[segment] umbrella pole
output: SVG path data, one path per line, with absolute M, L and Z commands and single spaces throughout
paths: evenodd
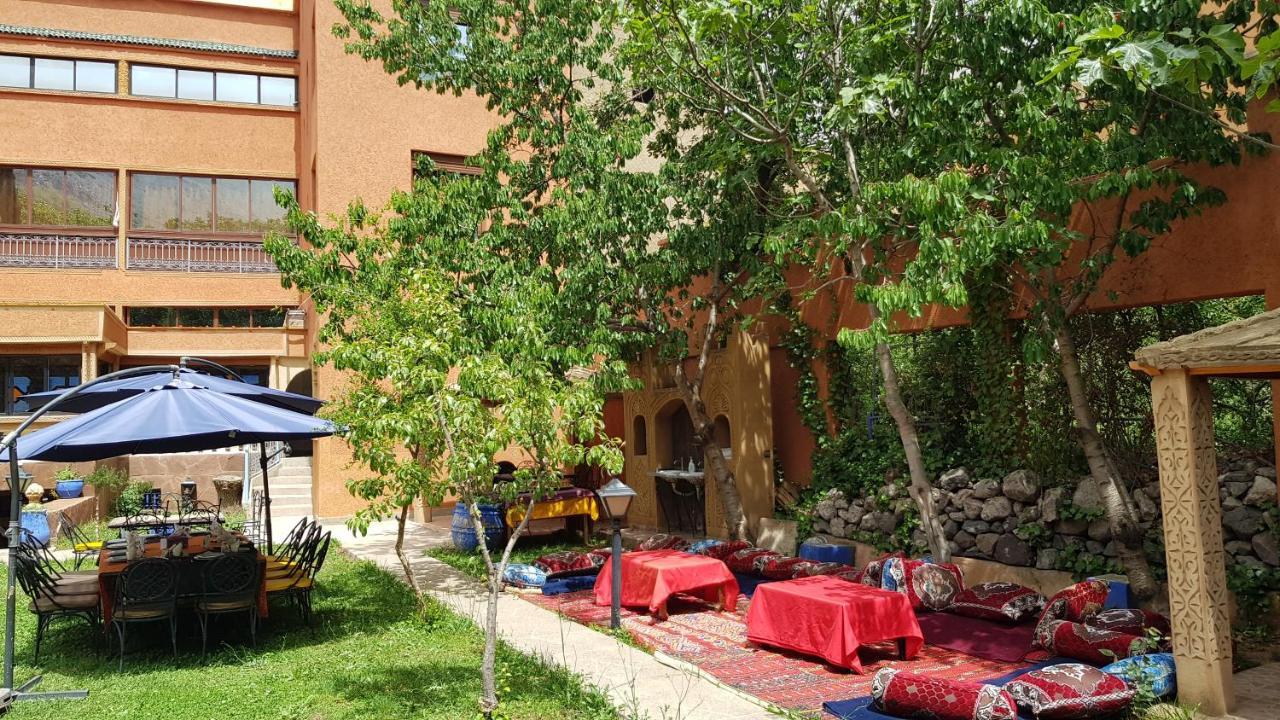
M 265 529 L 267 542 L 267 551 L 269 555 L 274 552 L 273 544 L 272 523 L 271 502 L 268 475 L 268 466 L 269 462 L 267 454 L 265 442 L 260 443 L 260 462 L 262 478 Z
M 11 493 L 8 537 L 7 584 L 3 676 L 3 687 L 11 691 L 13 687 L 15 644 L 16 604 L 16 588 L 17 582 L 16 555 L 21 529 L 20 498 L 25 489 L 18 486 L 20 485 L 16 439 L 9 447 L 9 485 Z

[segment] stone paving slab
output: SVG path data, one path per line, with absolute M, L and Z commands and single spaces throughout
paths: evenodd
M 778 714 L 727 688 L 681 668 L 671 667 L 655 657 L 509 594 L 502 595 L 499 606 L 500 637 L 515 648 L 575 672 L 610 697 L 629 720 L 776 720 Z M 413 560 L 413 569 L 420 587 L 454 611 L 481 622 L 486 600 L 482 584 L 446 564 L 424 555 L 427 549 L 448 543 L 448 531 L 437 526 L 414 523 L 406 531 L 406 552 Z M 403 578 L 403 570 L 394 552 L 395 522 L 376 523 L 365 537 L 355 537 L 340 523 L 325 523 L 347 551 L 359 558 L 369 560 Z

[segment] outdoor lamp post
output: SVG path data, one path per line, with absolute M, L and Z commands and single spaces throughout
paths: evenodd
M 622 546 L 621 530 L 623 521 L 635 496 L 636 492 L 617 477 L 598 490 L 597 494 L 612 525 L 612 570 L 611 629 L 620 628 L 620 618 L 622 583 L 622 568 L 621 564 Z

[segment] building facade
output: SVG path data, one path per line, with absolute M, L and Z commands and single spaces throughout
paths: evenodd
M 262 249 L 263 233 L 283 228 L 283 212 L 272 200 L 276 187 L 295 192 L 304 207 L 325 215 L 342 212 L 355 197 L 375 207 L 411 182 L 414 155 L 424 152 L 449 161 L 478 151 L 493 120 L 477 97 L 439 96 L 400 86 L 379 67 L 347 54 L 330 29 L 342 18 L 330 0 L 101 0 L 91 3 L 7 0 L 0 5 L 0 379 L 4 398 L 0 426 L 12 427 L 26 410 L 23 394 L 68 386 L 123 367 L 174 361 L 183 355 L 209 357 L 240 372 L 249 381 L 323 397 L 331 394 L 339 378 L 311 365 L 318 319 L 304 297 L 282 285 L 276 267 Z M 343 484 L 353 470 L 340 439 L 313 444 L 311 515 L 337 516 L 356 509 Z

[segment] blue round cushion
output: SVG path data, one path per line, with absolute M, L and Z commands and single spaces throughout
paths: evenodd
M 1104 672 L 1119 678 L 1132 687 L 1142 683 L 1149 684 L 1157 697 L 1165 697 L 1176 693 L 1176 669 L 1173 655 L 1169 653 L 1152 653 L 1119 660 L 1102 668 Z

